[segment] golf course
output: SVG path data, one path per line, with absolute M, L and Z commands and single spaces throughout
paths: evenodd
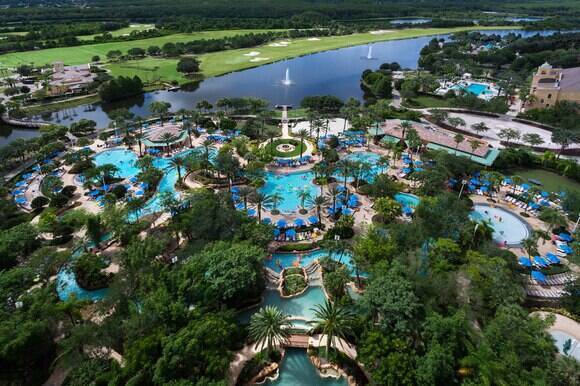
M 464 31 L 514 28 L 501 26 L 487 27 L 473 27 L 443 28 L 417 28 L 398 30 L 383 30 L 340 36 L 312 38 L 286 39 L 252 48 L 229 50 L 199 55 L 203 77 L 217 76 L 307 54 L 375 42 L 452 33 Z M 0 67 L 12 68 L 24 63 L 32 63 L 36 65 L 47 64 L 60 60 L 69 65 L 88 63 L 95 54 L 104 59 L 110 50 L 120 50 L 124 52 L 133 47 L 147 48 L 152 45 L 161 46 L 169 41 L 175 43 L 203 39 L 222 38 L 228 36 L 265 32 L 265 30 L 223 30 L 169 35 L 161 37 L 131 41 L 86 45 L 71 47 L 12 53 L 0 56 Z M 138 76 L 147 81 L 160 79 L 164 81 L 176 80 L 182 82 L 188 80 L 175 70 L 178 58 L 159 58 L 147 57 L 142 59 L 108 63 L 106 67 L 113 76 Z

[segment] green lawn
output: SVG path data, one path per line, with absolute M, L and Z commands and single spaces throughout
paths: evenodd
M 323 37 L 318 40 L 311 40 L 306 38 L 285 40 L 291 43 L 285 47 L 274 47 L 269 43 L 258 47 L 223 51 L 199 55 L 203 74 L 207 77 L 222 75 L 226 73 L 242 70 L 282 60 L 312 53 L 375 42 L 451 33 L 468 30 L 497 29 L 504 29 L 510 27 L 467 27 L 463 28 L 417 28 L 393 31 L 381 34 L 362 33 L 345 36 L 339 36 Z M 175 71 L 176 59 L 158 59 L 146 58 L 144 59 L 118 64 L 112 64 L 107 66 L 113 75 L 136 75 L 149 80 L 154 71 L 166 81 L 173 80 L 183 81 L 184 77 Z M 252 52 L 260 52 L 255 56 L 246 56 Z
M 452 107 L 449 101 L 445 99 L 432 96 L 425 95 L 421 95 L 416 97 L 411 100 L 408 100 L 403 103 L 403 106 L 411 108 L 423 108 L 444 107 Z
M 554 192 L 558 192 L 564 190 L 580 190 L 580 183 L 574 181 L 568 178 L 546 170 L 540 169 L 515 169 L 517 170 L 512 170 L 507 174 L 520 176 L 526 179 L 531 178 L 540 181 L 543 185 L 541 188 L 547 191 Z
M 147 49 L 151 45 L 161 46 L 168 42 L 176 43 L 204 39 L 215 39 L 230 36 L 264 32 L 268 30 L 249 29 L 251 30 L 226 30 L 176 34 L 153 38 L 129 41 L 115 42 L 86 45 L 71 47 L 54 48 L 34 51 L 18 52 L 0 55 L 0 67 L 16 67 L 21 64 L 33 63 L 36 65 L 50 64 L 59 60 L 63 61 L 68 65 L 73 65 L 87 63 L 91 61 L 92 56 L 97 55 L 104 59 L 108 51 L 115 50 L 120 50 L 125 53 L 128 49 L 136 47 Z
M 266 152 L 270 154 L 275 157 L 284 158 L 288 158 L 295 157 L 300 155 L 301 151 L 304 152 L 308 147 L 304 144 L 303 146 L 299 140 L 289 139 L 275 139 L 272 143 L 268 142 L 268 143 L 265 147 Z M 281 152 L 276 149 L 280 144 L 290 144 L 295 146 L 292 151 L 285 152 Z
M 151 29 L 155 29 L 155 24 L 132 24 L 128 27 L 119 29 L 114 31 L 110 31 L 110 34 L 114 37 L 122 36 L 127 35 L 134 31 L 145 31 Z M 102 34 L 82 35 L 77 37 L 80 41 L 93 40 L 97 36 L 103 35 Z

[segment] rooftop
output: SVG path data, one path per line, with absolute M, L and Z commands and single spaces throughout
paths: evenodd
M 562 91 L 580 91 L 580 67 L 576 67 L 574 68 L 562 69 L 562 75 L 560 85 Z

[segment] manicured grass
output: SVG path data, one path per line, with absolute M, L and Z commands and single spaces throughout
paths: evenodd
M 307 116 L 307 109 L 303 108 L 295 108 L 297 109 L 292 109 L 288 110 L 288 118 L 302 118 Z M 274 116 L 276 118 L 280 119 L 282 116 L 282 111 L 280 110 L 276 110 Z
M 303 153 L 307 148 L 305 144 L 303 146 L 299 140 L 287 139 L 276 139 L 271 144 L 269 141 L 265 148 L 267 152 L 275 157 L 284 158 L 289 158 L 299 156 L 301 152 L 301 147 Z M 281 152 L 276 149 L 276 147 L 283 144 L 290 144 L 296 147 L 291 151 L 285 152 Z
M 128 27 L 119 29 L 114 31 L 110 31 L 110 34 L 114 37 L 122 36 L 124 35 L 128 35 L 132 32 L 136 31 L 140 32 L 152 29 L 156 29 L 154 24 L 132 24 Z M 102 34 L 82 35 L 77 37 L 80 41 L 93 40 L 97 36 L 103 35 Z
M 97 55 L 105 60 L 107 52 L 114 50 L 120 50 L 124 53 L 131 48 L 137 47 L 146 49 L 152 45 L 162 46 L 169 41 L 175 43 L 203 39 L 216 39 L 231 36 L 265 32 L 268 30 L 247 29 L 249 30 L 226 30 L 176 34 L 153 38 L 129 41 L 104 43 L 78 46 L 47 49 L 35 51 L 18 52 L 0 55 L 0 67 L 16 67 L 20 64 L 28 64 L 32 62 L 37 66 L 45 64 L 50 64 L 59 60 L 63 61 L 68 65 L 73 65 L 86 63 L 90 62 L 92 56 Z
M 452 107 L 449 101 L 443 98 L 438 98 L 433 96 L 425 95 L 421 95 L 404 102 L 402 106 L 413 108 L 422 108 L 445 107 Z
M 580 190 L 580 183 L 574 181 L 568 178 L 546 170 L 540 169 L 514 169 L 516 170 L 511 170 L 506 174 L 522 176 L 525 179 L 533 178 L 543 183 L 541 189 L 553 192 L 559 192 L 563 190 Z
M 417 28 L 401 30 L 380 34 L 362 33 L 344 36 L 322 37 L 315 41 L 305 38 L 284 40 L 292 43 L 285 47 L 272 47 L 270 43 L 258 47 L 223 51 L 199 55 L 202 73 L 206 77 L 216 76 L 231 72 L 247 69 L 274 62 L 303 55 L 373 42 L 411 38 L 471 30 L 496 29 L 504 29 L 513 27 L 467 27 L 463 28 Z M 132 61 L 125 64 L 111 64 L 107 66 L 113 75 L 136 75 L 149 80 L 155 71 L 165 81 L 175 80 L 184 81 L 184 77 L 176 72 L 177 59 L 158 59 L 146 58 L 141 60 Z M 259 52 L 259 56 L 244 56 L 252 51 Z M 262 58 L 263 60 L 255 62 L 250 61 L 257 58 Z M 290 111 L 290 116 L 299 113 Z M 2 56 L 0 56 L 0 63 L 2 63 Z

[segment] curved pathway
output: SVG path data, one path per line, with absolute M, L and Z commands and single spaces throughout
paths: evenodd
M 556 319 L 553 325 L 547 329 L 550 331 L 561 331 L 566 333 L 580 341 L 580 324 L 572 319 L 560 314 L 552 313 L 551 312 L 538 311 L 530 314 L 532 315 L 536 315 L 543 319 L 550 315 L 554 315 Z

